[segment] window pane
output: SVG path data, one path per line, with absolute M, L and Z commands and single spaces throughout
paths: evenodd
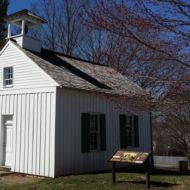
M 98 136 L 98 130 L 97 119 L 97 115 L 91 115 L 90 118 L 90 150 L 97 150 L 98 144 L 98 138 L 97 140 Z
M 132 116 L 128 116 L 126 122 L 127 136 L 127 146 L 133 146 L 133 117 Z
M 5 82 L 5 85 L 9 85 L 9 81 L 7 79 Z
M 127 144 L 128 146 L 132 146 L 132 133 L 130 132 L 128 132 L 127 139 Z
M 97 148 L 97 135 L 95 132 L 94 134 L 90 134 L 90 140 L 91 138 L 90 143 L 90 150 L 96 150 Z
M 12 73 L 9 73 L 8 76 L 9 79 L 13 78 L 12 77 Z
M 12 80 L 9 80 L 9 85 L 12 85 Z

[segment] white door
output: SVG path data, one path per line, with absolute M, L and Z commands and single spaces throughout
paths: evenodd
M 4 134 L 4 160 L 5 166 L 11 167 L 12 163 L 12 159 L 13 145 L 13 124 L 12 117 L 8 116 L 10 117 L 5 117 L 4 128 L 5 129 Z

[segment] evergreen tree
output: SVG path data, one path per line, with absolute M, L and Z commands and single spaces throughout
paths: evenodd
M 0 0 L 0 49 L 1 47 L 2 46 L 4 42 L 3 42 L 6 35 L 6 24 L 4 20 L 5 16 L 7 15 L 7 11 L 9 3 L 9 1 L 7 0 Z

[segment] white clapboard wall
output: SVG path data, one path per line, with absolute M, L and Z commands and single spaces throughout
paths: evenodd
M 60 89 L 57 93 L 57 106 L 56 133 L 56 174 L 68 174 L 79 173 L 92 172 L 104 170 L 110 168 L 106 160 L 112 155 L 114 151 L 120 147 L 119 122 L 119 112 L 115 110 L 115 107 L 113 103 L 107 100 L 102 98 L 101 95 L 74 90 L 64 89 Z M 81 113 L 85 112 L 106 113 L 107 149 L 107 150 L 103 152 L 98 151 L 89 153 L 81 153 Z M 150 113 L 144 113 L 140 115 L 139 124 L 140 148 L 128 148 L 132 150 L 147 151 L 151 151 L 151 141 L 150 118 Z
M 38 90 L 38 92 L 25 91 L 25 92 L 0 95 L 0 121 L 1 125 L 0 130 L 0 166 L 3 161 L 3 130 L 2 131 L 3 123 L 3 116 L 8 115 L 13 115 L 13 147 L 12 160 L 11 171 L 36 175 L 54 177 L 54 171 L 55 131 L 55 89 L 47 89 L 47 91 L 43 90 L 43 91 Z

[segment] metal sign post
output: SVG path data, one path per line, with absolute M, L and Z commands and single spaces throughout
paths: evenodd
M 146 187 L 149 188 L 150 188 L 150 157 L 149 157 L 146 162 Z
M 116 182 L 116 175 L 115 171 L 116 167 L 116 163 L 114 162 L 112 162 L 112 183 L 115 184 Z

